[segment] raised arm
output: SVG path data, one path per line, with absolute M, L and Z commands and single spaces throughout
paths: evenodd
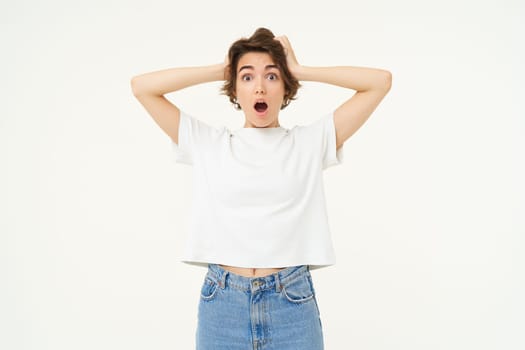
M 131 86 L 134 95 L 164 132 L 176 143 L 178 143 L 178 132 L 180 120 L 180 112 L 179 108 L 166 99 L 164 95 L 190 86 L 213 81 L 224 80 L 224 70 L 227 62 L 208 66 L 195 67 L 173 68 L 144 74 L 136 76 L 131 79 Z
M 283 45 L 287 54 L 287 63 L 292 73 L 299 81 L 315 81 L 339 86 L 355 90 L 355 94 L 335 110 L 334 115 L 334 123 L 336 131 L 336 148 L 341 147 L 345 141 L 357 131 L 362 126 L 390 89 L 392 77 L 390 72 L 386 70 L 371 68 L 344 66 L 340 67 L 309 67 L 303 66 L 298 63 L 288 39 L 284 36 L 275 38 Z

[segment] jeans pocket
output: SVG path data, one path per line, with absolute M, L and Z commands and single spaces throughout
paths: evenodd
M 208 276 L 207 275 L 202 286 L 200 295 L 202 300 L 206 301 L 210 301 L 214 299 L 217 293 L 219 285 L 218 282 Z
M 310 279 L 306 274 L 300 277 L 289 282 L 284 285 L 283 284 L 282 293 L 286 298 L 290 302 L 295 304 L 304 303 L 311 300 L 314 300 L 315 293 Z

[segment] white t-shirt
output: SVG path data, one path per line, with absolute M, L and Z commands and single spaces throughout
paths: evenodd
M 270 268 L 305 265 L 315 268 L 335 264 L 335 258 L 327 216 L 322 171 L 332 165 L 340 164 L 343 159 L 342 147 L 336 151 L 336 138 L 332 113 L 310 124 L 287 129 L 283 127 L 261 128 L 242 128 L 235 131 L 211 126 L 181 111 L 178 144 L 171 141 L 175 162 L 193 165 L 193 198 L 189 234 L 182 261 L 205 266 L 209 263 L 251 268 Z

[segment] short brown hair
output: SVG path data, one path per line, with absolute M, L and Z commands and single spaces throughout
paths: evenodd
M 229 49 L 228 54 L 229 65 L 226 68 L 226 80 L 222 88 L 222 92 L 229 97 L 230 102 L 236 104 L 235 96 L 237 73 L 237 66 L 240 59 L 243 55 L 249 52 L 261 52 L 268 53 L 278 68 L 282 76 L 285 92 L 283 102 L 281 109 L 285 108 L 295 98 L 297 91 L 300 86 L 299 82 L 292 74 L 287 66 L 286 55 L 283 47 L 279 41 L 275 40 L 275 36 L 269 29 L 263 28 L 258 28 L 250 38 L 242 38 L 234 42 Z

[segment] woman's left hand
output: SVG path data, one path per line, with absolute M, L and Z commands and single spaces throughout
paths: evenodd
M 284 36 L 281 36 L 275 37 L 275 40 L 279 41 L 283 47 L 286 55 L 287 63 L 289 69 L 293 75 L 297 77 L 297 72 L 300 67 L 300 65 L 297 60 L 295 56 L 295 54 L 289 41 L 287 37 L 283 35 Z

